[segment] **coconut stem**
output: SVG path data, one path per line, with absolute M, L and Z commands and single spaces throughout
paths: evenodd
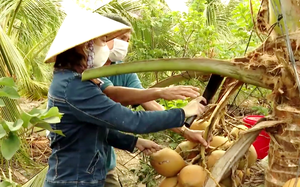
M 195 58 L 191 59 L 187 58 L 177 58 L 175 59 L 160 59 L 148 61 L 136 62 L 120 64 L 109 66 L 102 67 L 98 68 L 89 69 L 83 72 L 82 76 L 82 80 L 89 80 L 95 78 L 121 74 L 132 73 L 162 71 L 197 71 L 207 73 L 211 73 L 216 74 L 227 77 L 231 77 L 240 81 L 262 87 L 266 88 L 271 89 L 271 86 L 266 84 L 262 81 L 263 76 L 267 76 L 264 67 L 248 67 L 247 64 L 211 59 L 199 58 Z

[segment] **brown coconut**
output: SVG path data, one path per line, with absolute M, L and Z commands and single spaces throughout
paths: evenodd
M 195 130 L 205 130 L 209 124 L 209 122 L 207 121 L 195 121 L 194 124 L 193 122 L 190 128 L 190 129 Z
M 207 165 L 208 169 L 211 169 L 215 164 L 225 153 L 225 151 L 221 150 L 216 150 L 214 151 L 208 156 L 207 161 Z
M 239 186 L 243 183 L 242 182 L 244 175 L 243 171 L 239 170 L 236 170 L 236 174 L 234 178 L 235 183 L 238 187 Z
M 230 176 L 220 181 L 220 185 L 226 187 L 232 187 L 232 181 Z
M 220 150 L 216 150 L 212 152 L 207 158 L 207 167 L 210 171 L 211 170 L 219 159 L 224 155 L 226 151 Z M 223 176 L 223 180 L 224 179 L 230 176 L 231 171 L 227 171 L 229 172 L 227 173 Z
M 175 151 L 181 155 L 184 159 L 191 159 L 197 156 L 199 152 L 200 151 L 195 151 L 191 152 L 189 151 L 195 149 L 198 145 L 198 143 L 196 143 L 188 141 L 184 141 L 182 142 L 176 147 Z
M 214 136 L 211 142 L 210 143 L 210 147 L 217 148 L 215 147 L 220 147 L 222 144 L 222 147 L 227 148 L 232 144 L 228 139 L 228 138 L 221 136 Z
M 257 159 L 257 153 L 253 145 L 251 145 L 247 154 L 249 155 L 247 155 L 248 157 L 248 164 L 247 166 L 248 168 L 255 164 L 255 163 Z M 246 159 L 242 159 L 239 163 L 238 169 L 241 170 L 243 170 L 246 164 Z
M 177 176 L 173 177 L 166 178 L 160 183 L 159 187 L 176 187 L 178 183 L 178 181 Z
M 231 130 L 230 135 L 235 139 L 239 138 L 240 133 L 245 131 L 249 129 L 244 125 L 239 125 L 235 127 Z
M 207 172 L 201 166 L 197 165 L 188 165 L 181 170 L 178 176 L 178 187 L 203 187 L 206 180 Z
M 157 173 L 163 176 L 168 177 L 172 177 L 177 175 L 182 168 L 186 166 L 186 164 L 182 157 L 175 151 L 169 148 L 165 148 L 161 150 L 154 153 L 150 156 L 150 162 L 151 166 L 155 169 Z

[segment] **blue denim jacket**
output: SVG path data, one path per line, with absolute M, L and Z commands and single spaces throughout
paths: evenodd
M 179 127 L 183 125 L 185 115 L 183 109 L 173 109 L 166 111 L 138 112 L 134 112 L 118 103 L 116 103 L 103 94 L 99 87 L 90 81 L 81 81 L 81 75 L 75 72 L 68 70 L 54 70 L 53 80 L 50 87 L 48 95 L 48 107 L 56 106 L 64 114 L 60 123 L 51 125 L 53 129 L 57 129 L 62 130 L 66 137 L 50 132 L 52 153 L 49 159 L 49 168 L 44 187 L 103 187 L 107 170 L 106 172 L 105 167 L 109 145 L 122 149 L 132 150 L 136 143 L 136 138 L 129 135 L 119 133 L 118 130 L 125 132 L 141 133 L 146 133 L 155 132 L 167 129 Z

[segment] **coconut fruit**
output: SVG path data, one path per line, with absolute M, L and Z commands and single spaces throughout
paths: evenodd
M 222 144 L 222 147 L 227 148 L 231 145 L 231 142 L 229 142 L 228 138 L 221 136 L 214 136 L 211 142 L 210 143 L 210 147 L 215 147 L 213 148 L 220 147 Z
M 220 181 L 220 185 L 226 187 L 232 187 L 232 181 L 230 176 Z
M 239 125 L 235 127 L 231 130 L 230 135 L 235 139 L 237 139 L 239 137 L 240 133 L 245 131 L 249 129 L 244 125 Z
M 247 154 L 248 154 L 248 163 L 247 167 L 249 168 L 250 167 L 254 164 L 255 164 L 255 163 L 257 159 L 257 153 L 253 145 L 251 145 Z M 246 159 L 242 159 L 239 163 L 238 169 L 241 170 L 243 170 L 246 164 Z
M 157 173 L 163 176 L 168 177 L 172 177 L 177 175 L 182 168 L 186 166 L 186 164 L 182 157 L 175 151 L 169 148 L 165 148 L 161 150 L 154 153 L 150 156 L 150 162 L 151 166 L 155 169 Z
M 190 127 L 190 129 L 195 130 L 205 130 L 209 124 L 209 122 L 207 121 L 195 121 Z
M 250 169 L 251 168 L 247 168 L 246 172 L 246 176 L 249 177 L 250 177 L 252 173 Z
M 235 179 L 233 179 L 236 185 L 236 186 L 240 186 L 242 183 L 243 178 L 244 174 L 243 171 L 240 170 L 236 170 L 236 175 L 232 177 Z
M 216 150 L 212 152 L 207 158 L 207 167 L 210 171 L 211 170 L 219 159 L 224 155 L 226 151 L 220 150 Z M 224 179 L 230 176 L 231 172 L 232 171 L 228 171 L 228 173 L 227 173 L 223 176 L 223 180 Z
M 176 187 L 178 183 L 178 181 L 177 176 L 173 177 L 166 178 L 160 183 L 159 187 Z
M 293 178 L 289 180 L 282 186 L 285 187 L 294 187 L 294 186 L 296 182 L 296 178 Z M 300 179 L 299 177 L 297 183 L 295 187 L 300 187 Z
M 188 141 L 184 141 L 182 142 L 176 147 L 175 151 L 181 155 L 184 159 L 191 159 L 198 155 L 199 151 L 196 151 L 190 152 L 190 150 L 195 149 L 197 147 L 198 143 L 196 143 Z
M 208 169 L 211 169 L 215 164 L 225 153 L 225 151 L 221 150 L 216 150 L 214 151 L 208 156 L 207 161 L 207 165 Z
M 201 166 L 197 165 L 188 165 L 181 170 L 178 176 L 178 187 L 202 187 L 204 184 L 206 180 L 207 172 Z

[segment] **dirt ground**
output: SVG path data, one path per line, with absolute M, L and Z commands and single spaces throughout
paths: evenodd
M 142 184 L 137 184 L 137 176 L 132 172 L 130 171 L 133 169 L 138 169 L 140 164 L 141 155 L 136 156 L 137 153 L 133 154 L 132 154 L 128 152 L 116 149 L 115 150 L 117 157 L 117 171 L 118 175 L 123 187 L 134 187 L 132 186 L 139 187 L 146 187 L 146 185 Z

